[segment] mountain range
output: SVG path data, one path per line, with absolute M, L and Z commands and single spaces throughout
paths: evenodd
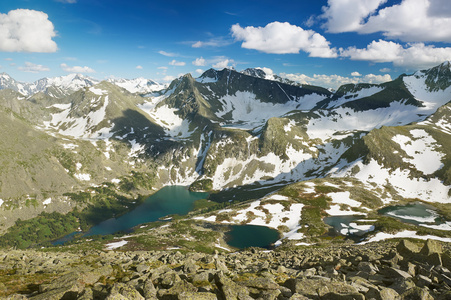
M 409 75 L 404 74 L 393 81 L 381 84 L 347 84 L 334 91 L 317 86 L 299 85 L 259 69 L 247 69 L 241 72 L 230 69 L 208 70 L 196 79 L 187 73 L 166 86 L 143 78 L 131 80 L 120 79 L 100 81 L 81 75 L 42 79 L 30 84 L 18 82 L 6 74 L 0 75 L 0 214 L 0 226 L 3 231 L 14 225 L 17 219 L 31 219 L 44 212 L 58 212 L 64 214 L 100 204 L 129 207 L 138 195 L 147 195 L 166 185 L 190 185 L 192 190 L 222 191 L 227 190 L 273 191 L 281 188 L 307 195 L 308 186 L 320 180 L 336 192 L 311 192 L 327 196 L 328 202 L 321 214 L 335 215 L 373 210 L 383 205 L 416 199 L 436 205 L 449 204 L 451 200 L 451 64 L 446 62 L 438 66 Z

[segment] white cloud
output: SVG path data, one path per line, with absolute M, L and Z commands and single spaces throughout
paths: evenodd
M 73 4 L 77 2 L 77 0 L 55 0 L 58 2 L 64 3 Z
M 25 66 L 18 67 L 19 70 L 26 72 L 36 73 L 49 71 L 51 70 L 47 67 L 42 65 L 35 64 L 30 62 L 25 62 Z
M 164 83 L 165 82 L 169 82 L 174 80 L 175 78 L 176 80 L 176 77 L 168 75 L 166 76 L 162 79 Z
M 410 69 L 429 68 L 448 60 L 451 60 L 451 47 L 441 48 L 437 48 L 432 45 L 427 45 L 420 43 L 407 44 L 406 47 L 394 42 L 389 42 L 382 40 L 374 41 L 365 48 L 361 49 L 350 47 L 344 50 L 342 48 L 339 54 L 343 57 L 348 57 L 352 60 L 356 60 L 369 61 L 377 63 L 387 62 L 391 62 L 396 66 L 406 67 Z
M 198 58 L 196 58 L 196 60 L 192 62 L 193 65 L 198 66 L 206 66 L 207 64 L 206 60 L 202 57 Z
M 193 48 L 213 47 L 223 47 L 232 44 L 233 41 L 223 37 L 215 37 L 205 41 L 203 41 L 189 42 Z
M 165 56 L 170 57 L 178 56 L 176 53 L 172 53 L 164 51 L 159 51 L 158 53 Z
M 231 63 L 234 64 L 234 61 L 230 59 L 223 59 L 225 60 L 221 60 L 212 65 L 213 68 L 220 69 L 229 68 L 229 64 Z
M 377 62 L 392 62 L 396 61 L 400 58 L 399 56 L 402 51 L 403 47 L 399 44 L 394 42 L 388 41 L 381 40 L 372 42 L 364 49 L 358 49 L 355 47 L 350 47 L 345 50 L 341 51 L 340 55 L 344 57 L 348 57 L 352 60 L 359 60 Z
M 200 69 L 196 69 L 195 72 L 199 74 L 201 74 L 205 71 L 204 70 Z
M 86 66 L 83 67 L 79 66 L 75 66 L 71 67 L 64 63 L 63 62 L 60 66 L 65 72 L 74 73 L 95 73 L 95 70 Z
M 243 41 L 242 48 L 252 49 L 267 53 L 279 54 L 298 53 L 301 51 L 308 52 L 310 57 L 321 57 L 326 58 L 337 57 L 336 49 L 330 49 L 330 44 L 323 36 L 312 30 L 305 30 L 302 28 L 288 23 L 272 22 L 263 27 L 256 27 L 250 26 L 243 28 L 238 24 L 233 25 L 231 29 L 233 37 L 238 41 Z
M 3 60 L 8 61 L 13 61 L 13 59 L 11 58 L 6 58 Z
M 142 69 L 144 68 L 140 65 L 136 66 L 136 69 Z
M 57 51 L 57 44 L 51 39 L 57 35 L 52 22 L 48 20 L 48 15 L 40 11 L 24 9 L 18 9 L 7 12 L 8 14 L 0 14 L 0 51 L 13 52 L 44 52 L 48 53 Z
M 387 0 L 328 0 L 328 6 L 323 8 L 324 13 L 322 17 L 327 19 L 325 26 L 329 32 L 337 33 L 354 31 L 365 34 L 381 32 L 388 38 L 397 39 L 409 42 L 451 42 L 451 7 L 448 0 L 402 0 L 401 3 L 390 6 L 377 10 Z
M 274 73 L 272 69 L 265 67 L 258 67 L 255 69 L 260 69 L 264 71 L 267 75 L 274 75 Z
M 328 32 L 336 33 L 354 31 L 359 29 L 364 18 L 375 11 L 379 6 L 388 0 L 328 0 L 328 6 L 323 7 L 323 15 L 320 17 L 327 19 L 325 26 Z
M 169 68 L 165 66 L 161 66 L 156 69 L 168 70 L 167 69 Z
M 351 76 L 355 77 L 359 77 L 363 75 L 356 71 L 354 72 L 353 73 L 352 71 Z
M 280 76 L 284 77 L 299 83 L 304 84 L 315 85 L 330 88 L 336 89 L 340 86 L 344 84 L 355 83 L 381 83 L 393 80 L 389 74 L 381 75 L 368 74 L 364 76 L 358 77 L 347 77 L 336 75 L 315 74 L 311 77 L 304 74 L 291 74 L 281 73 Z
M 379 71 L 383 73 L 387 73 L 391 71 L 391 69 L 389 68 L 383 68 L 379 70 Z
M 185 66 L 186 63 L 184 62 L 180 62 L 175 60 L 171 60 L 173 61 L 169 62 L 169 65 L 176 66 Z

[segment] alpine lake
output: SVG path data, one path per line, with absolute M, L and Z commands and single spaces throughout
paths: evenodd
M 166 186 L 147 198 L 144 202 L 133 210 L 117 218 L 112 218 L 104 221 L 90 228 L 89 232 L 74 232 L 59 239 L 54 241 L 52 245 L 61 245 L 71 240 L 75 237 L 85 237 L 100 235 L 107 235 L 122 232 L 132 232 L 133 228 L 141 224 L 164 220 L 164 217 L 176 214 L 182 216 L 187 214 L 193 210 L 195 201 L 207 198 L 209 193 L 199 192 L 191 192 L 184 186 Z M 226 233 L 226 240 L 229 245 L 236 248 L 241 249 L 252 247 L 270 248 L 272 244 L 279 239 L 279 234 L 277 230 L 263 226 L 243 225 L 230 225 L 230 231 Z

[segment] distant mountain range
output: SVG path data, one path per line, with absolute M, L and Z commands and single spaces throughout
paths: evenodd
M 196 190 L 219 190 L 251 186 L 256 189 L 271 185 L 280 186 L 316 179 L 347 178 L 366 191 L 368 197 L 381 204 L 404 199 L 417 199 L 434 203 L 451 203 L 451 74 L 450 61 L 438 66 L 409 75 L 402 75 L 393 81 L 381 84 L 347 84 L 333 92 L 321 87 L 295 84 L 275 76 L 266 74 L 262 69 L 249 69 L 239 72 L 229 69 L 219 70 L 209 69 L 197 79 L 188 74 L 175 80 L 167 87 L 147 79 L 99 81 L 80 75 L 41 79 L 32 84 L 19 83 L 5 73 L 0 76 L 0 160 L 0 213 L 3 228 L 10 227 L 17 218 L 31 218 L 43 211 L 66 212 L 87 206 L 77 195 L 81 193 L 97 193 L 101 186 L 126 195 L 146 194 L 165 185 L 189 185 Z M 341 209 L 354 209 L 345 200 Z
M 72 74 L 65 76 L 49 78 L 43 78 L 31 83 L 25 83 L 19 82 L 12 78 L 7 73 L 2 73 L 0 76 L 0 89 L 12 89 L 26 96 L 30 96 L 39 92 L 41 92 L 58 97 L 62 96 L 66 96 L 82 88 L 93 86 L 101 82 L 99 80 L 80 74 Z M 160 90 L 165 88 L 165 85 L 161 84 L 149 79 L 139 78 L 130 80 L 126 79 L 108 79 L 107 81 L 112 83 L 125 89 L 131 93 L 145 94 Z

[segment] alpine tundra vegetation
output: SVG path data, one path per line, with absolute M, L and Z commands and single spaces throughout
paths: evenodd
M 146 79 L 99 81 L 79 74 L 43 79 L 31 84 L 19 83 L 5 73 L 0 76 L 0 245 L 9 248 L 33 248 L 40 253 L 32 263 L 50 259 L 72 267 L 73 273 L 57 278 L 62 269 L 43 263 L 35 271 L 13 263 L 30 252 L 0 253 L 5 264 L 0 272 L 12 280 L 19 275 L 30 284 L 12 289 L 12 281 L 0 280 L 0 293 L 26 292 L 38 299 L 56 299 L 94 294 L 101 299 L 119 294 L 128 299 L 211 299 L 221 294 L 227 299 L 248 299 L 243 295 L 276 295 L 272 299 L 306 299 L 318 294 L 357 300 L 372 294 L 374 299 L 395 299 L 398 295 L 425 294 L 424 287 L 434 288 L 433 296 L 449 297 L 450 273 L 449 248 L 427 251 L 451 240 L 451 62 L 444 63 L 382 84 L 347 84 L 334 91 L 315 86 L 297 84 L 259 69 L 247 69 L 241 72 L 232 69 L 208 70 L 196 79 L 186 73 L 165 86 Z M 207 198 L 195 201 L 192 211 L 183 216 L 175 215 L 135 227 L 128 232 L 86 238 L 83 234 L 100 222 L 126 214 L 159 189 L 172 185 L 189 186 L 190 191 L 209 192 Z M 231 225 L 256 225 L 277 229 L 278 237 L 270 247 L 277 249 L 271 254 L 253 249 L 254 258 L 246 252 L 229 254 L 237 249 L 227 244 Z M 278 251 L 301 251 L 308 256 L 308 244 L 321 253 L 331 250 L 329 264 L 324 270 L 315 259 L 296 261 L 296 255 Z M 381 213 L 381 208 L 415 204 L 430 215 L 414 216 Z M 417 245 L 387 243 L 387 247 L 363 246 L 371 242 L 398 238 L 414 238 L 428 241 L 420 253 Z M 127 251 L 152 251 L 133 258 L 121 253 L 108 255 L 104 251 L 113 249 Z M 300 286 L 327 282 L 324 291 L 307 292 Z M 279 255 L 285 255 L 288 260 L 276 267 L 263 262 L 268 254 L 274 262 Z M 85 261 L 80 264 L 71 256 L 79 251 L 90 253 Z M 72 233 L 75 237 L 63 245 L 50 242 Z M 433 270 L 425 265 L 423 259 L 433 260 L 440 259 L 431 263 Z M 246 264 L 239 273 L 239 260 L 246 260 Z M 109 266 L 112 260 L 121 261 L 121 265 Z

